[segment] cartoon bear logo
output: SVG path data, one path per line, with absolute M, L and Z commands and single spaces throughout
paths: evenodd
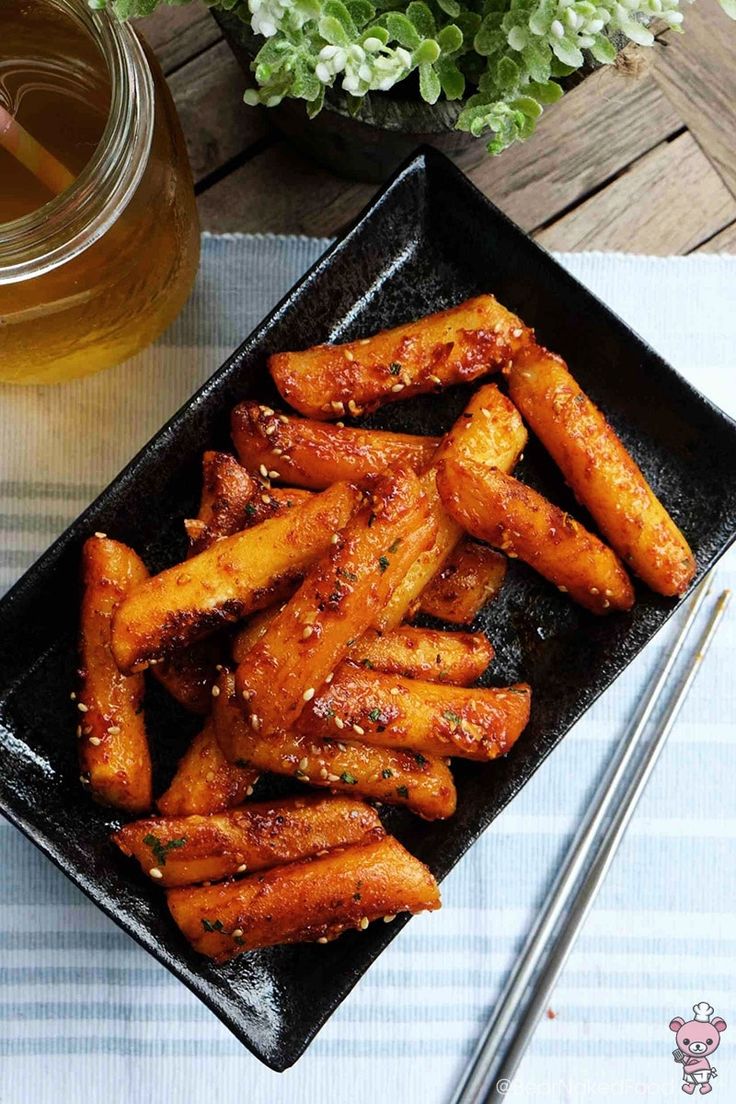
M 726 1022 L 719 1016 L 713 1016 L 714 1009 L 706 1002 L 701 1002 L 693 1006 L 694 1018 L 686 1022 L 680 1017 L 673 1018 L 668 1027 L 676 1033 L 677 1048 L 673 1053 L 674 1061 L 683 1065 L 683 1078 L 682 1091 L 692 1096 L 698 1086 L 701 1094 L 711 1093 L 713 1087 L 711 1081 L 717 1074 L 716 1068 L 710 1065 L 709 1057 L 719 1046 L 721 1033 L 726 1030 Z

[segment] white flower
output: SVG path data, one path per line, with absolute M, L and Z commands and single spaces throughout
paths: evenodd
M 268 38 L 274 36 L 281 28 L 286 18 L 295 28 L 300 29 L 311 16 L 308 5 L 299 3 L 299 0 L 257 0 L 248 0 L 248 7 L 251 14 L 251 26 L 254 32 Z
M 402 47 L 385 47 L 378 38 L 369 37 L 361 44 L 353 44 L 345 49 L 332 45 L 325 46 L 319 52 L 315 73 L 322 84 L 331 86 L 338 75 L 342 75 L 342 90 L 354 95 L 361 96 L 372 90 L 387 91 L 408 74 L 412 66 L 412 55 Z

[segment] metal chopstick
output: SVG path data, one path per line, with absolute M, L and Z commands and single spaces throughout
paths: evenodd
M 495 1012 L 476 1048 L 464 1078 L 452 1098 L 452 1104 L 487 1104 L 504 1098 L 534 1028 L 620 842 L 635 807 L 724 614 L 730 594 L 722 594 L 695 653 L 626 789 L 621 792 L 630 764 L 712 584 L 712 573 L 697 588 L 681 629 L 649 693 L 642 700 L 597 789 L 587 813 L 571 845 L 515 967 L 498 1000 Z M 617 810 L 604 834 L 600 834 L 613 809 Z M 556 933 L 563 913 L 568 913 L 562 930 Z M 513 1023 L 512 1037 L 504 1043 Z M 584 882 L 574 892 L 584 874 Z

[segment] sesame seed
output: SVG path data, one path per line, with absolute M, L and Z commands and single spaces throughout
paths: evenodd
M 83 713 L 87 713 L 88 711 L 88 706 L 86 705 L 82 702 L 78 702 L 77 707 L 79 711 Z
M 315 687 L 311 687 L 304 691 L 303 695 L 303 700 L 306 702 L 310 701 L 315 695 Z
M 331 544 L 335 544 L 339 543 L 340 538 L 339 533 L 334 533 L 331 538 Z
M 264 479 L 268 477 L 268 470 L 264 464 L 259 465 L 259 473 Z
M 283 453 L 283 449 L 279 447 L 275 447 L 272 449 L 273 455 L 277 456 L 281 456 Z
M 162 879 L 163 875 L 162 871 L 158 867 L 150 868 L 149 873 L 150 876 L 155 879 Z
M 334 412 L 342 414 L 345 409 L 344 402 L 334 400 L 330 402 L 330 406 Z
M 491 411 L 486 408 L 483 408 L 481 412 L 484 417 L 489 420 L 491 420 L 492 416 Z
M 81 775 L 80 776 L 80 781 L 82 785 L 89 785 L 90 783 L 90 778 L 83 774 Z
M 280 421 L 284 424 L 288 424 L 288 417 L 285 415 L 281 414 L 278 416 Z
M 265 493 L 261 495 L 261 502 L 267 505 L 271 503 L 272 499 L 269 495 Z
M 429 380 L 437 385 L 441 385 L 443 383 L 442 382 L 441 378 L 436 375 L 429 375 Z
M 82 734 L 82 726 L 78 725 L 76 730 L 76 734 L 77 738 L 81 738 Z
M 247 869 L 247 864 L 243 863 L 237 867 L 237 871 L 235 872 L 241 873 L 245 872 Z
M 253 691 L 246 689 L 242 691 L 242 696 L 244 700 L 248 701 L 253 695 Z
M 330 684 L 333 680 L 334 676 L 334 672 L 330 672 L 325 678 L 325 680 L 324 680 L 326 684 Z
M 359 344 L 360 346 L 364 346 L 370 343 L 370 338 L 360 339 Z
M 402 383 L 397 383 L 391 386 L 391 391 L 394 393 L 399 393 L 404 389 L 405 385 Z
M 99 737 L 91 736 L 89 739 L 89 743 L 94 746 L 99 746 L 102 742 Z
M 305 773 L 309 765 L 308 757 L 303 757 L 299 763 L 299 770 Z
M 606 599 L 604 599 L 601 604 L 602 608 L 606 609 L 610 607 L 610 603 L 611 602 Z
M 560 585 L 558 588 L 559 591 L 563 593 L 567 593 L 568 592 L 568 588 L 566 586 Z
M 514 328 L 511 332 L 513 337 L 517 338 L 521 336 L 523 332 L 521 328 Z
M 246 796 L 250 796 L 254 793 L 254 789 L 253 785 L 249 785 L 246 790 Z
M 243 930 L 239 928 L 233 930 L 231 934 L 233 938 L 241 938 L 243 934 Z
M 390 914 L 383 917 L 383 921 L 386 923 L 392 922 L 396 918 L 396 914 Z
M 302 639 L 306 640 L 313 635 L 314 630 L 311 625 L 306 625 L 302 632 Z
M 493 332 L 497 334 L 501 332 L 503 329 L 503 323 L 499 321 L 495 324 L 493 328 Z
M 606 588 L 604 591 L 605 597 L 609 597 L 613 596 L 613 591 L 610 589 Z
M 264 429 L 264 433 L 267 435 L 271 435 L 276 432 L 277 426 L 273 423 L 269 423 Z
M 323 936 L 318 938 L 317 942 L 321 944 L 327 944 L 328 942 L 328 938 Z
M 320 777 L 323 779 L 327 779 L 328 777 L 328 772 L 326 768 L 322 767 L 319 772 Z
M 335 724 L 337 728 L 341 730 L 344 729 L 344 724 L 343 720 L 339 717 L 335 716 Z
M 359 926 L 361 930 L 366 930 L 369 925 L 369 918 L 365 916 L 360 919 Z
M 211 770 L 207 772 L 205 777 L 207 782 L 210 783 L 214 782 L 217 773 Z
M 94 534 L 96 538 L 101 539 L 107 539 L 107 534 L 104 532 L 100 531 L 96 531 L 95 534 Z
M 590 594 L 593 595 L 597 595 L 600 593 L 599 588 L 595 587 L 591 587 L 590 590 Z
M 268 406 L 262 404 L 259 408 L 262 413 L 269 416 L 274 414 L 274 410 Z
M 280 476 L 279 472 L 275 470 L 272 470 L 268 472 L 268 477 L 271 479 L 278 479 L 281 477 Z
M 258 715 L 252 712 L 250 719 L 251 726 L 255 731 L 259 730 L 261 723 L 261 721 Z
M 394 687 L 390 689 L 390 694 L 393 696 L 397 696 L 400 694 L 400 690 L 396 687 Z
M 213 685 L 211 689 L 211 693 L 213 697 L 218 697 L 220 694 L 220 690 L 219 686 L 215 685 Z
M 357 724 L 353 724 L 352 728 L 355 733 L 359 735 L 364 735 L 365 733 L 364 728 Z
M 344 422 L 340 421 L 335 422 L 335 426 L 341 428 L 345 428 Z
M 346 752 L 347 749 L 345 744 L 340 742 L 338 742 L 338 747 L 341 752 Z
M 361 407 L 351 398 L 348 402 L 348 408 L 351 413 L 355 416 L 360 415 L 363 411 Z
M 354 355 L 352 351 L 347 348 L 344 353 L 345 359 L 351 362 L 355 360 Z
M 328 781 L 333 782 L 340 781 L 339 776 L 331 773 L 328 773 L 327 778 Z
M 70 694 L 70 700 L 75 701 L 76 701 L 77 696 L 76 692 L 72 691 Z

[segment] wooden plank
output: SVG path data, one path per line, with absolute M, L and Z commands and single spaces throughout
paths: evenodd
M 547 222 L 681 128 L 678 115 L 655 83 L 643 52 L 635 47 L 626 49 L 620 65 L 601 68 L 568 93 L 554 106 L 546 110 L 535 133 L 527 142 L 512 147 L 497 157 L 488 157 L 468 174 L 475 184 L 523 228 L 530 230 Z
M 221 41 L 178 69 L 168 80 L 184 132 L 195 184 L 221 167 L 267 133 L 267 125 L 262 113 L 246 106 L 241 98 L 247 82 L 227 43 Z
M 135 21 L 135 27 L 146 39 L 156 54 L 163 70 L 167 75 L 180 66 L 218 41 L 222 37 L 218 27 L 206 8 L 199 4 L 192 3 L 179 6 L 163 6 L 150 16 Z
M 660 49 L 655 68 L 655 79 L 732 194 L 736 196 L 736 27 L 714 0 L 686 7 L 684 35 L 668 35 L 666 48 Z
M 719 253 L 736 254 L 736 222 L 734 222 L 714 237 L 708 240 L 698 247 L 697 252 L 708 253 Z
M 214 232 L 240 231 L 245 232 L 301 233 L 314 236 L 332 235 L 362 209 L 376 189 L 373 185 L 352 183 L 339 178 L 303 157 L 282 140 L 257 156 L 201 194 L 198 203 L 202 228 Z
M 664 143 L 638 161 L 606 188 L 539 233 L 536 239 L 547 248 L 561 250 L 599 249 L 662 255 L 688 252 L 736 219 L 736 199 L 731 195 L 690 134 L 686 132 L 672 141 Z

